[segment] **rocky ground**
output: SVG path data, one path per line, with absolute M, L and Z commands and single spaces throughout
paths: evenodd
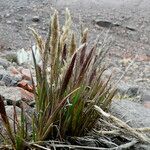
M 150 110 L 150 36 L 150 26 L 149 28 L 150 20 L 150 12 L 149 8 L 150 4 L 150 0 L 85 0 L 79 1 L 81 0 L 42 0 L 44 1 L 36 0 L 19 0 L 21 1 L 13 0 L 14 1 L 6 0 L 1 0 L 0 3 L 0 94 L 5 97 L 7 105 L 12 105 L 13 101 L 15 101 L 19 104 L 22 100 L 30 104 L 34 101 L 34 97 L 32 93 L 32 89 L 30 71 L 28 67 L 17 64 L 16 55 L 17 51 L 23 48 L 28 51 L 34 43 L 31 33 L 27 27 L 33 27 L 44 37 L 47 33 L 50 17 L 53 11 L 52 7 L 58 9 L 60 16 L 60 23 L 63 23 L 65 7 L 68 7 L 72 14 L 73 23 L 73 28 L 78 35 L 81 23 L 84 27 L 88 27 L 90 32 L 90 41 L 93 41 L 100 35 L 99 47 L 105 42 L 105 47 L 110 48 L 106 58 L 105 63 L 110 66 L 106 74 L 106 76 L 111 74 L 113 71 L 113 84 L 120 80 L 119 84 L 117 84 L 120 94 L 126 95 L 126 98 L 142 102 L 142 104 L 131 104 L 127 101 L 117 104 L 111 107 L 118 111 L 124 109 L 118 109 L 117 106 L 124 106 L 125 110 L 129 110 L 132 106 L 137 109 L 133 112 L 128 111 L 131 115 L 124 120 L 129 120 L 133 119 L 135 115 L 144 112 L 143 114 L 147 114 Z M 140 122 L 142 121 L 141 126 L 149 124 L 150 120 L 149 116 L 145 116 L 145 117 L 138 115 Z M 138 121 L 133 121 L 133 127 L 135 122 L 138 124 Z M 124 114 L 124 110 L 120 113 Z M 111 111 L 115 114 L 117 112 Z

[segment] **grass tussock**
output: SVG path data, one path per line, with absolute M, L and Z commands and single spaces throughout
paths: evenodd
M 32 51 L 37 81 L 35 86 L 34 82 L 35 102 L 35 111 L 32 118 L 32 131 L 28 137 L 22 136 L 21 137 L 22 133 L 27 132 L 23 127 L 25 122 L 23 118 L 21 122 L 22 128 L 20 128 L 23 132 L 19 132 L 19 136 L 13 135 L 12 129 L 9 129 L 9 125 L 6 113 L 2 108 L 1 111 L 1 115 L 3 119 L 4 124 L 14 146 L 17 150 L 17 144 L 16 139 L 21 139 L 23 145 L 28 142 L 32 142 L 43 141 L 49 139 L 67 139 L 67 137 L 83 136 L 92 130 L 94 126 L 97 122 L 99 118 L 99 114 L 95 111 L 94 106 L 96 105 L 100 107 L 104 110 L 107 110 L 112 99 L 115 93 L 115 90 L 111 88 L 110 83 L 109 85 L 110 77 L 105 81 L 102 80 L 102 76 L 106 68 L 102 66 L 101 61 L 99 61 L 102 56 L 102 52 L 97 49 L 97 42 L 92 46 L 88 46 L 88 29 L 85 29 L 81 34 L 81 38 L 79 46 L 76 41 L 76 34 L 72 32 L 70 28 L 72 23 L 70 13 L 68 9 L 66 11 L 66 19 L 65 24 L 61 29 L 59 24 L 58 13 L 59 12 L 55 11 L 51 19 L 47 40 L 45 41 L 41 38 L 34 29 L 31 29 L 35 38 L 37 45 L 41 55 L 42 61 L 42 66 L 36 63 L 36 59 L 34 53 Z M 5 106 L 0 105 L 3 109 Z M 87 47 L 92 47 L 90 49 Z

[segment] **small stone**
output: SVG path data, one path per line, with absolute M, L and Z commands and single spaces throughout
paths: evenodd
M 2 80 L 3 76 L 8 73 L 7 72 L 5 69 L 0 69 L 0 80 Z
M 3 66 L 0 66 L 0 70 L 5 70 Z
M 16 74 L 18 75 L 13 76 L 13 80 L 18 81 L 16 82 L 20 82 L 22 79 L 22 75 L 20 74 Z
M 13 74 L 19 74 L 19 71 L 13 66 L 12 66 L 7 69 Z
M 10 62 L 5 59 L 1 58 L 0 59 L 0 66 L 4 66 L 2 67 L 7 68 L 10 64 Z
M 28 91 L 18 87 L 19 91 L 20 89 L 21 95 L 21 99 L 25 101 L 27 103 L 29 103 L 34 100 L 34 94 L 30 92 L 28 92 Z
M 6 18 L 8 18 L 12 15 L 8 13 L 3 16 Z
M 29 84 L 29 81 L 25 80 L 24 80 L 23 80 L 18 83 L 18 87 L 20 87 L 30 92 L 33 92 L 33 87 L 30 82 Z
M 4 82 L 6 86 L 16 86 L 18 82 L 22 80 L 22 75 L 20 74 L 16 74 L 16 75 L 11 73 L 11 72 L 3 70 L 0 70 L 0 80 Z
M 4 81 L 0 81 L 0 86 L 5 86 L 5 82 Z
M 5 84 L 6 86 L 10 86 L 12 81 L 12 77 L 10 75 L 6 74 L 7 75 L 3 75 L 2 81 L 6 83 Z
M 33 22 L 39 22 L 40 20 L 39 16 L 34 16 L 32 19 Z
M 7 24 L 11 24 L 13 23 L 9 20 L 7 20 L 6 22 Z
M 23 21 L 25 19 L 21 16 L 18 16 L 17 19 L 19 21 Z
M 24 67 L 21 71 L 22 75 L 23 75 L 23 79 L 27 80 L 31 80 L 31 74 L 29 69 L 24 69 Z

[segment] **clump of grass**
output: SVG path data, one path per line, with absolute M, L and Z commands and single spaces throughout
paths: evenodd
M 97 42 L 92 46 L 88 46 L 88 29 L 85 29 L 81 35 L 81 41 L 80 45 L 77 45 L 76 38 L 75 34 L 70 30 L 71 24 L 71 18 L 69 10 L 67 8 L 66 13 L 66 21 L 61 31 L 61 29 L 59 24 L 58 13 L 56 10 L 51 19 L 48 36 L 45 42 L 37 33 L 34 29 L 31 29 L 36 40 L 37 46 L 40 52 L 42 59 L 42 66 L 36 63 L 36 59 L 34 53 L 32 51 L 37 81 L 35 86 L 33 82 L 35 97 L 35 112 L 32 119 L 32 132 L 29 138 L 22 136 L 21 137 L 22 133 L 27 132 L 24 128 L 20 128 L 19 137 L 22 141 L 22 145 L 26 145 L 27 146 L 26 142 L 32 141 L 36 142 L 39 141 L 43 141 L 49 139 L 67 139 L 67 137 L 83 136 L 92 130 L 94 126 L 97 122 L 99 118 L 99 114 L 94 110 L 94 105 L 98 106 L 105 110 L 107 110 L 116 90 L 111 88 L 110 83 L 109 85 L 110 77 L 105 81 L 102 80 L 102 76 L 106 68 L 101 65 L 101 61 L 99 61 L 102 56 L 102 51 L 97 50 Z M 11 139 L 15 139 L 15 140 L 11 140 L 16 149 L 16 138 L 18 142 L 18 138 L 13 133 L 9 131 L 9 123 L 3 119 L 3 122 L 7 124 L 6 128 L 8 131 Z M 21 122 L 24 127 L 24 118 Z M 0 111 L 1 115 L 5 112 Z M 90 49 L 87 47 L 92 47 Z
M 35 88 L 36 110 L 38 115 L 35 118 L 36 125 L 35 126 L 36 139 L 34 140 L 44 140 L 50 137 L 53 138 L 65 138 L 68 136 L 83 136 L 93 128 L 98 119 L 98 115 L 95 111 L 93 105 L 98 105 L 106 111 L 116 91 L 109 85 L 110 77 L 106 82 L 102 81 L 102 76 L 105 69 L 101 64 L 100 60 L 102 53 L 97 50 L 97 43 L 90 49 L 88 49 L 87 39 L 88 33 L 88 29 L 85 29 L 82 34 L 81 40 L 81 44 L 79 47 L 76 42 L 76 38 L 74 33 L 70 34 L 71 19 L 69 11 L 67 9 L 66 14 L 66 21 L 61 31 L 58 18 L 58 13 L 59 12 L 55 11 L 51 21 L 48 37 L 45 43 L 41 40 L 39 35 L 32 29 L 37 41 L 43 60 L 43 66 L 41 67 L 36 64 L 36 59 L 33 54 L 35 64 L 37 79 L 37 87 Z

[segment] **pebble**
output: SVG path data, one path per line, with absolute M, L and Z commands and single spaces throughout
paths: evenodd
M 2 67 L 7 68 L 10 64 L 10 62 L 5 59 L 1 58 L 0 59 L 0 66 L 4 66 Z
M 8 13 L 4 15 L 5 18 L 9 18 L 11 15 L 12 14 Z
M 34 16 L 32 19 L 33 22 L 39 22 L 40 20 L 39 16 Z
M 13 66 L 12 66 L 8 68 L 12 74 L 20 74 L 20 72 Z
M 6 22 L 7 24 L 11 24 L 13 23 L 9 20 L 7 20 Z
M 6 74 L 5 76 L 4 74 L 1 80 L 5 83 L 6 86 L 11 86 L 12 85 L 11 82 L 12 84 L 12 79 L 10 75 Z
M 30 80 L 31 80 L 31 74 L 29 69 L 24 69 L 24 67 L 21 71 L 22 75 L 23 75 L 23 79 Z
M 5 82 L 4 81 L 0 81 L 0 86 L 5 86 Z

